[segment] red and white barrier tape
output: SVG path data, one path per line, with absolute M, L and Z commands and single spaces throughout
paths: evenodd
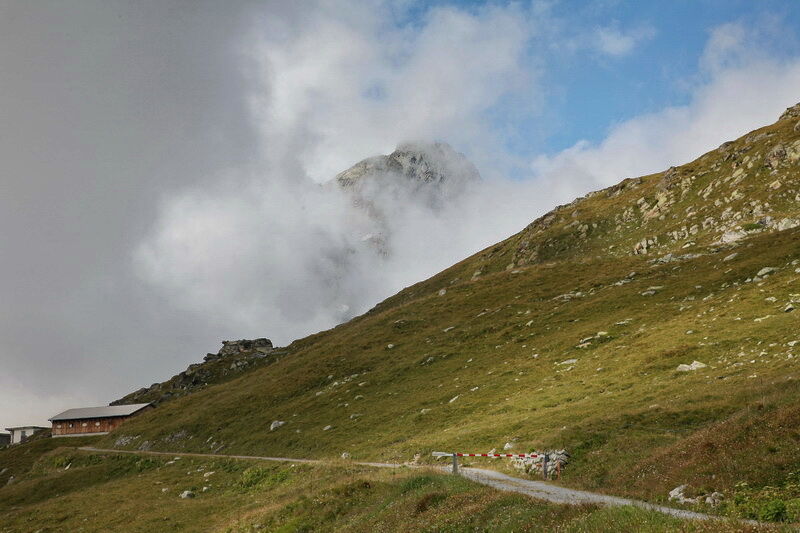
M 487 453 L 477 453 L 479 454 L 471 453 L 457 453 L 437 452 L 433 452 L 433 456 L 441 457 L 445 456 L 450 457 L 454 456 L 461 457 L 496 457 L 519 458 L 537 458 L 542 456 L 539 454 L 501 454 L 495 453 L 491 454 Z

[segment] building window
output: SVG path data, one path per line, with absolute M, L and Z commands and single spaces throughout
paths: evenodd
M 68 427 L 71 428 L 73 427 L 73 423 L 69 423 Z
M 61 430 L 62 426 L 61 424 L 57 424 L 56 426 L 59 430 L 60 428 Z
M 87 427 L 88 424 L 85 422 L 83 424 L 82 422 L 82 427 Z
M 21 439 L 25 439 L 27 437 L 27 433 L 26 430 L 22 430 L 21 433 Z
M 95 421 L 95 426 L 98 427 L 100 426 L 100 422 L 98 420 L 96 423 Z

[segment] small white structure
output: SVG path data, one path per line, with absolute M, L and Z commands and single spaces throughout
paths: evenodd
M 49 429 L 49 428 L 38 426 L 21 426 L 17 427 L 5 428 L 10 434 L 11 436 L 10 444 L 18 444 L 23 442 L 35 433 L 42 430 Z

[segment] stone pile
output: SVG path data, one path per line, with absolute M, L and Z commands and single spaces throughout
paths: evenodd
M 554 479 L 567 465 L 571 456 L 565 449 L 540 452 L 532 452 L 537 454 L 537 458 L 524 457 L 513 458 L 511 461 L 512 466 L 517 470 L 527 474 L 544 477 L 547 479 Z M 547 456 L 546 467 L 546 471 L 544 457 Z

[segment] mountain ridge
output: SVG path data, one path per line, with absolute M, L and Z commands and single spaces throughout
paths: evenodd
M 173 400 L 136 419 L 102 444 L 123 448 L 204 451 L 211 446 L 230 452 L 338 456 L 404 461 L 437 449 L 479 451 L 507 443 L 517 450 L 568 448 L 574 461 L 564 473 L 564 484 L 660 501 L 677 485 L 688 484 L 696 490 L 735 495 L 739 483 L 747 482 L 753 501 L 770 497 L 770 486 L 791 493 L 789 473 L 799 468 L 800 411 L 795 402 L 798 387 L 796 307 L 800 302 L 800 230 L 797 226 L 800 140 L 796 120 L 800 107 L 794 106 L 778 120 L 677 168 L 625 181 L 552 210 L 514 235 L 383 301 L 363 316 L 291 343 L 289 356 L 232 380 Z M 725 512 L 746 516 L 747 511 L 732 501 Z M 773 469 L 747 460 L 752 456 L 768 458 Z

